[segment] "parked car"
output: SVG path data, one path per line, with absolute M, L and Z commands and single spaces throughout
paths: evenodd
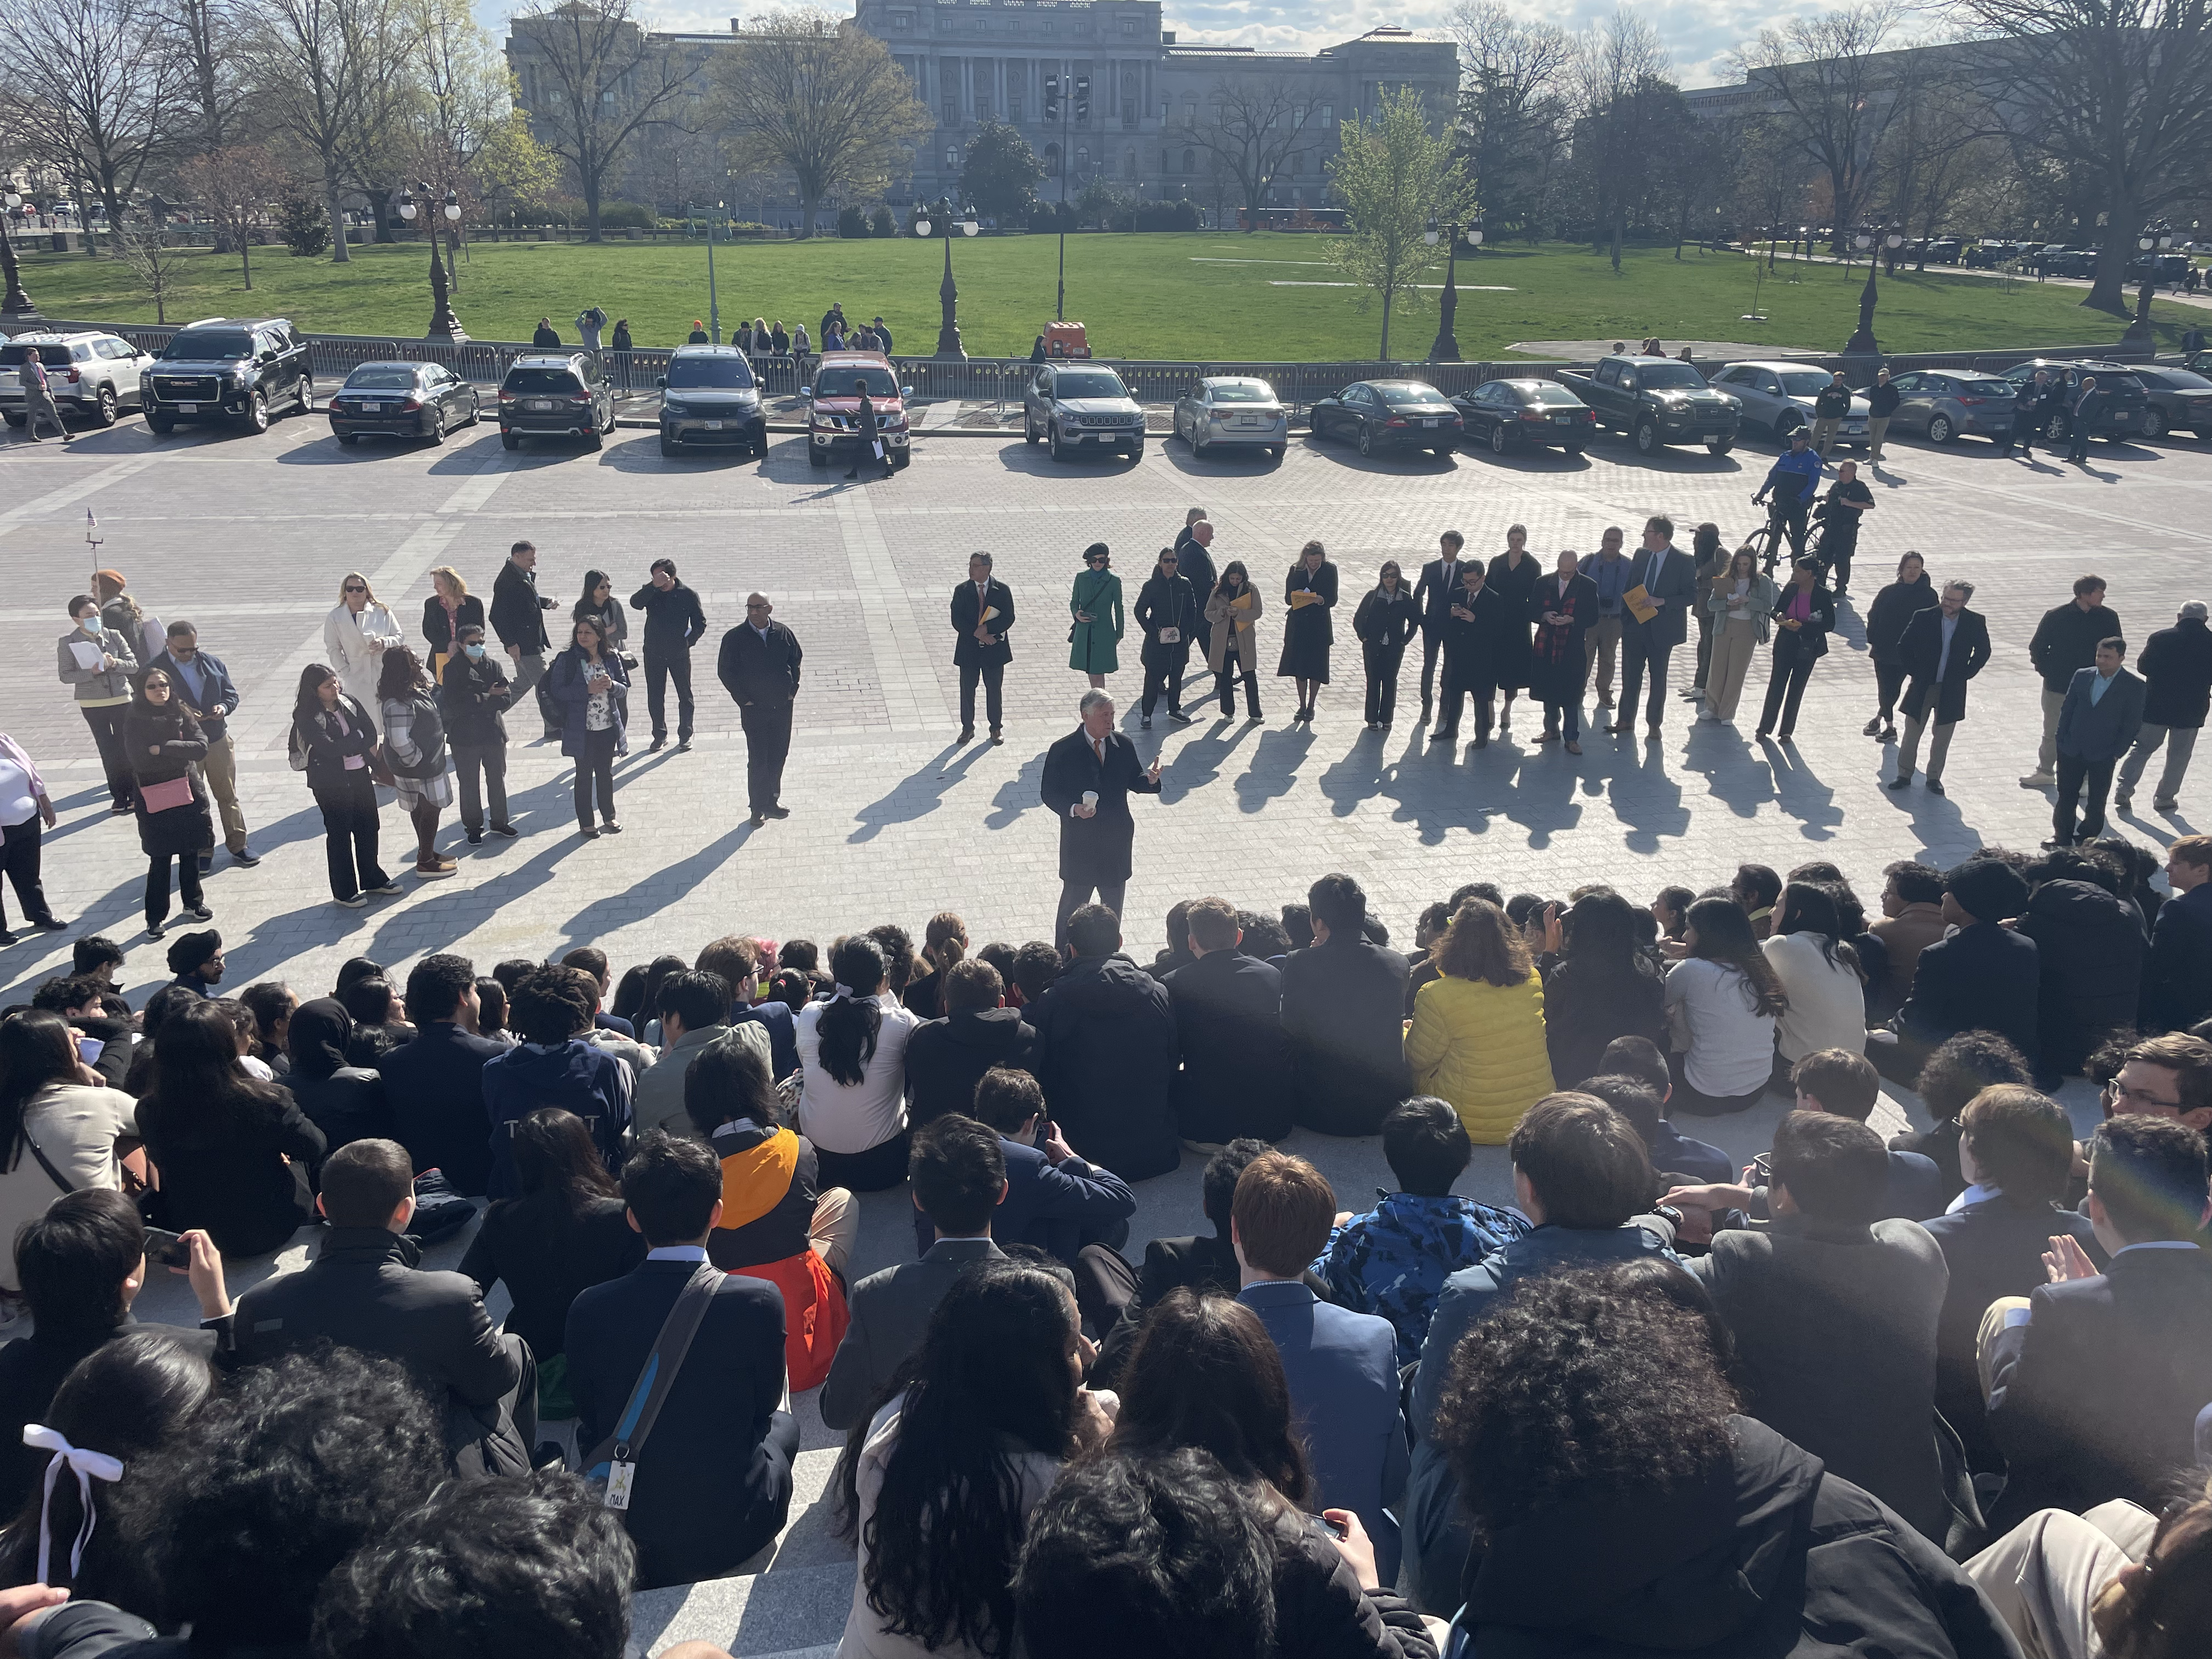
M 2147 388 L 2128 368 L 2112 362 L 2034 359 L 2011 368 L 2004 377 L 2017 387 L 2032 379 L 2038 368 L 2046 370 L 2061 380 L 2065 388 L 2064 407 L 2052 420 L 2048 434 L 2053 441 L 2063 441 L 2070 434 L 2071 410 L 2083 377 L 2094 376 L 2098 389 L 2107 395 L 2090 436 L 2118 443 L 2142 433 L 2149 403 Z
M 1463 435 L 1469 444 L 1486 443 L 1495 454 L 1534 446 L 1558 446 L 1571 454 L 1581 454 L 1597 428 L 1595 416 L 1574 393 L 1553 380 L 1531 378 L 1491 380 L 1451 400 L 1462 416 Z
M 2131 367 L 2129 373 L 2145 386 L 2148 405 L 2142 414 L 2142 436 L 2154 440 L 2171 431 L 2188 430 L 2199 439 L 2212 440 L 2212 379 L 2190 370 L 2176 368 Z
M 1380 449 L 1428 449 L 1443 457 L 1455 450 L 1463 426 L 1459 410 L 1435 387 L 1417 380 L 1376 380 L 1353 383 L 1333 396 L 1317 400 L 1310 409 L 1310 424 L 1315 440 L 1340 438 L 1355 441 L 1362 455 L 1371 455 Z
M 615 430 L 616 415 L 612 385 L 594 352 L 537 353 L 516 358 L 509 368 L 498 392 L 498 411 L 503 447 L 514 451 L 525 436 L 580 435 L 589 448 L 601 448 L 605 435 Z
M 2012 381 L 1966 371 L 1910 371 L 1893 376 L 1892 384 L 1901 399 L 1892 420 L 1892 431 L 1922 433 L 1936 444 L 1948 444 L 1964 434 L 2008 441 L 2013 422 L 2016 388 Z
M 862 441 L 859 424 L 859 384 L 864 380 L 876 417 L 878 437 L 892 465 L 902 469 L 910 462 L 908 414 L 905 399 L 912 395 L 911 386 L 900 386 L 888 358 L 882 353 L 852 350 L 825 353 L 817 361 L 811 385 L 801 386 L 799 394 L 809 401 L 808 447 L 810 465 L 825 467 L 834 459 L 854 458 Z
M 1203 457 L 1219 448 L 1263 447 L 1273 459 L 1281 460 L 1288 443 L 1288 417 L 1272 385 L 1256 378 L 1221 376 L 1203 378 L 1173 405 L 1172 432 L 1189 443 L 1194 457 Z
M 667 374 L 658 380 L 663 392 L 659 433 L 662 455 L 675 455 L 686 447 L 735 447 L 764 459 L 768 449 L 768 427 L 759 384 L 744 354 L 733 345 L 688 344 L 678 347 L 671 355 Z
M 2129 263 L 2125 275 L 2127 283 L 2140 283 L 2147 280 L 2160 285 L 2179 284 L 2185 279 L 2192 262 L 2185 253 L 2174 252 L 2139 254 Z
M 1024 435 L 1027 444 L 1048 443 L 1053 459 L 1060 460 L 1085 448 L 1113 448 L 1138 460 L 1145 454 L 1145 413 L 1113 368 L 1096 362 L 1047 363 L 1032 367 L 1024 393 Z
M 1555 378 L 1595 410 L 1599 426 L 1617 426 L 1629 431 L 1638 453 L 1654 456 L 1662 446 L 1701 441 L 1715 457 L 1728 453 L 1735 442 L 1743 405 L 1731 394 L 1709 386 L 1693 365 L 1662 356 L 1650 357 L 1631 354 L 1605 357 L 1590 374 L 1560 369 Z
M 1736 398 L 1742 407 L 1741 426 L 1746 428 L 1765 428 L 1784 446 L 1796 428 L 1812 424 L 1816 397 L 1832 383 L 1830 372 L 1797 362 L 1741 362 L 1726 366 L 1711 378 L 1711 385 Z M 1869 404 L 1863 394 L 1854 392 L 1838 440 L 1864 447 L 1868 441 Z
M 189 323 L 170 339 L 143 378 L 147 425 L 155 434 L 166 434 L 179 422 L 241 423 L 256 433 L 266 431 L 276 412 L 289 407 L 302 414 L 313 412 L 313 385 L 308 344 L 288 319 L 211 319 Z
M 447 431 L 455 426 L 477 424 L 481 401 L 477 388 L 441 365 L 399 362 L 365 363 L 356 368 L 331 398 L 327 412 L 332 431 L 342 445 L 354 446 L 363 434 L 422 439 L 441 445 Z
M 27 399 L 21 383 L 21 368 L 29 352 L 36 350 L 47 372 L 48 388 L 65 417 L 73 412 L 101 426 L 112 426 L 122 409 L 143 407 L 143 374 L 154 359 L 119 335 L 94 331 L 54 332 L 35 330 L 21 333 L 0 349 L 0 410 L 9 426 L 22 426 Z

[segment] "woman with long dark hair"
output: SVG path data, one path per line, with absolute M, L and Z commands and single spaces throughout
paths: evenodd
M 1419 609 L 1395 561 L 1384 561 L 1375 588 L 1363 597 L 1354 614 L 1353 630 L 1361 643 L 1366 687 L 1365 715 L 1368 730 L 1389 729 L 1394 723 L 1397 684 L 1406 647 L 1419 625 Z
M 514 1123 L 513 1153 L 522 1195 L 492 1202 L 458 1268 L 486 1291 L 504 1280 L 513 1305 L 501 1328 L 527 1340 L 538 1365 L 538 1407 L 541 1419 L 574 1415 L 565 1382 L 565 1324 L 570 1304 L 582 1291 L 624 1275 L 643 1261 L 647 1247 L 642 1235 L 629 1225 L 619 1186 L 607 1170 L 584 1121 L 562 1108 L 540 1108 Z
M 1759 571 L 1757 548 L 1747 544 L 1735 550 L 1725 572 L 1714 579 L 1706 600 L 1705 618 L 1711 630 L 1711 646 L 1701 720 L 1725 724 L 1735 720 L 1745 678 L 1758 646 L 1767 642 L 1771 629 L 1771 613 L 1782 597 L 1777 584 Z
M 884 1191 L 905 1177 L 908 1157 L 904 1063 L 907 1044 L 921 1020 L 886 988 L 887 972 L 884 948 L 866 933 L 838 940 L 831 950 L 832 997 L 799 1010 L 793 1025 L 803 1075 L 798 1126 L 816 1147 L 821 1181 L 856 1192 Z
M 614 595 L 611 577 L 605 571 L 592 569 L 585 574 L 581 596 L 573 609 L 572 620 L 591 620 L 599 626 L 607 652 L 619 655 L 625 650 L 628 630 L 628 613 L 622 601 Z
M 1898 653 L 1903 634 L 1913 613 L 1938 605 L 1938 596 L 1925 570 L 1925 561 L 1918 552 L 1908 551 L 1900 557 L 1895 580 L 1878 591 L 1867 616 L 1866 635 L 1877 682 L 1878 708 L 1862 732 L 1886 743 L 1897 740 L 1894 715 L 1897 701 L 1905 684 L 1908 669 Z
M 1843 925 L 1836 890 L 1825 884 L 1793 880 L 1786 883 L 1777 902 L 1770 936 L 1760 944 L 1787 1000 L 1777 1023 L 1773 1081 L 1778 1091 L 1790 1092 L 1790 1067 L 1807 1054 L 1833 1048 L 1863 1054 L 1866 1030 L 1864 986 L 1856 957 Z
M 172 1013 L 161 1026 L 149 1091 L 137 1103 L 137 1121 L 151 1160 L 161 1173 L 165 1220 L 175 1230 L 202 1228 L 226 1255 L 258 1255 L 275 1250 L 314 1216 L 307 1174 L 325 1152 L 325 1138 L 282 1086 L 256 1080 L 238 1066 L 235 1030 L 224 1011 L 203 1000 Z
M 1635 906 L 1609 889 L 1585 892 L 1562 916 L 1557 905 L 1545 907 L 1545 949 L 1537 962 L 1544 981 L 1546 1037 L 1555 1085 L 1570 1091 L 1599 1071 L 1606 1047 L 1620 1037 L 1637 1035 L 1663 1045 L 1666 1030 L 1663 981 L 1640 945 Z
M 1759 945 L 1745 909 L 1729 898 L 1699 898 L 1689 907 L 1685 924 L 1684 957 L 1669 968 L 1664 990 L 1675 1078 L 1671 1109 L 1705 1116 L 1740 1112 L 1759 1103 L 1772 1072 L 1775 1024 L 1789 1006 L 1787 994 Z
M 859 1577 L 839 1652 L 848 1659 L 1005 1659 L 1013 1643 L 1012 1577 L 1029 1513 L 1042 1501 L 1065 1461 L 1104 1437 L 1108 1408 L 1079 1389 L 1085 1346 L 1073 1294 L 1054 1273 L 1024 1263 L 994 1259 L 976 1263 L 959 1276 L 933 1312 L 921 1346 L 865 1431 L 850 1440 L 839 1470 L 845 1520 L 859 1553 Z
M 239 1000 L 254 1017 L 255 1027 L 252 1053 L 270 1067 L 272 1077 L 281 1079 L 289 1070 L 290 1062 L 287 1045 L 290 1018 L 299 1006 L 299 999 L 286 982 L 265 980 L 246 986 L 239 994 Z
M 356 1139 L 392 1138 L 395 1125 L 380 1073 L 349 1063 L 349 1054 L 355 1035 L 355 1022 L 343 1003 L 336 999 L 316 999 L 296 1008 L 289 1021 L 286 1042 L 290 1066 L 284 1082 L 298 1107 L 325 1135 L 327 1153 Z
M 401 890 L 382 868 L 377 858 L 378 811 L 372 760 L 379 744 L 376 726 L 365 708 L 344 690 L 337 672 L 319 662 L 303 668 L 295 696 L 289 751 L 295 769 L 304 770 L 325 823 L 328 873 L 335 903 L 348 908 L 362 908 L 364 893 L 396 894 Z
M 605 833 L 617 833 L 623 829 L 616 816 L 613 764 L 617 756 L 627 751 L 625 735 L 628 672 L 618 654 L 608 647 L 599 623 L 586 617 L 574 623 L 571 646 L 555 659 L 546 675 L 549 697 L 561 714 L 562 753 L 574 762 L 574 805 L 580 835 L 597 839 L 602 831 L 592 824 L 592 796 L 596 788 L 599 817 Z
M 88 1188 L 121 1189 L 122 1158 L 138 1136 L 137 1104 L 130 1095 L 112 1088 L 81 1061 L 66 1022 L 54 1012 L 27 1011 L 0 1020 L 0 1238 L 11 1245 L 19 1227 L 41 1213 L 63 1192 Z M 17 1287 L 11 1249 L 0 1249 L 0 1288 L 13 1295 Z
M 1240 1483 L 1267 1485 L 1284 1503 L 1302 1508 L 1313 1494 L 1314 1475 L 1303 1439 L 1292 1426 L 1289 1392 L 1279 1352 L 1255 1313 L 1226 1296 L 1178 1285 L 1147 1311 L 1120 1378 L 1120 1404 L 1110 1443 L 1113 1449 L 1134 1455 L 1194 1447 L 1207 1449 Z
M 1153 573 L 1144 584 L 1131 614 L 1144 635 L 1139 657 L 1145 677 L 1139 709 L 1143 729 L 1151 730 L 1152 715 L 1162 694 L 1165 695 L 1169 717 L 1179 724 L 1191 724 L 1193 718 L 1183 711 L 1182 690 L 1190 649 L 1197 630 L 1202 601 L 1180 571 L 1181 555 L 1172 546 L 1159 550 Z
M 392 770 L 398 805 L 414 824 L 418 843 L 416 872 L 419 878 L 443 878 L 457 873 L 457 860 L 439 855 L 434 841 L 441 813 L 453 800 L 445 728 L 430 677 L 410 648 L 398 644 L 384 652 L 379 672 L 378 690 L 386 753 Z
M 1207 653 L 1208 666 L 1213 672 L 1224 719 L 1234 714 L 1234 685 L 1241 677 L 1246 693 L 1249 721 L 1258 722 L 1262 717 L 1257 687 L 1256 621 L 1264 605 L 1261 595 L 1250 583 L 1247 568 L 1242 561 L 1231 561 L 1223 568 L 1203 610 L 1211 631 Z
M 1322 543 L 1309 540 L 1285 578 L 1285 602 L 1287 611 L 1283 644 L 1276 672 L 1278 678 L 1292 678 L 1300 702 L 1292 723 L 1312 721 L 1319 688 L 1329 681 L 1333 628 L 1329 614 L 1339 600 L 1339 580 L 1336 567 L 1328 560 Z
M 199 722 L 176 697 L 167 673 L 154 668 L 143 677 L 124 720 L 124 739 L 137 783 L 136 806 L 142 849 L 150 860 L 143 893 L 148 938 L 161 939 L 170 906 L 170 867 L 173 860 L 183 914 L 203 921 L 213 917 L 204 901 L 198 869 L 199 850 L 214 847 L 213 822 L 204 787 L 192 766 L 206 758 L 209 744 Z
M 1649 908 L 1662 939 L 1680 943 L 1684 937 L 1688 909 L 1697 898 L 1696 891 L 1685 886 L 1669 885 L 1661 889 Z
M 1413 1016 L 1403 1042 L 1415 1093 L 1437 1095 L 1454 1105 L 1474 1142 L 1503 1145 L 1528 1107 L 1554 1090 L 1545 1036 L 1545 994 L 1522 933 L 1498 906 L 1481 898 L 1468 898 L 1430 951 L 1441 975 L 1415 994 Z

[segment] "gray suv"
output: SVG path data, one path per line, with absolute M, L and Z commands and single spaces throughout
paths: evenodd
M 733 345 L 689 344 L 677 348 L 671 356 L 667 374 L 658 380 L 664 392 L 660 422 L 660 451 L 665 457 L 678 454 L 686 447 L 732 447 L 764 459 L 768 447 L 767 423 L 759 386 L 744 353 Z
M 1036 365 L 1024 391 L 1024 428 L 1027 444 L 1047 443 L 1055 461 L 1086 448 L 1114 448 L 1139 460 L 1145 453 L 1146 415 L 1111 368 L 1087 362 Z

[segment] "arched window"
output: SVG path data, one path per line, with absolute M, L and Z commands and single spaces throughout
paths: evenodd
M 1043 160 L 1048 176 L 1057 176 L 1061 157 L 1060 148 L 1057 143 L 1050 143 L 1046 146 Z
M 1076 173 L 1079 176 L 1087 173 L 1090 165 L 1090 156 L 1087 146 L 1079 146 L 1075 153 Z
M 1182 152 L 1182 172 L 1187 175 L 1194 175 L 1197 171 L 1196 157 L 1194 149 L 1187 148 Z
M 1133 149 L 1126 151 L 1124 160 L 1125 177 L 1133 180 L 1139 174 L 1139 165 L 1137 154 Z

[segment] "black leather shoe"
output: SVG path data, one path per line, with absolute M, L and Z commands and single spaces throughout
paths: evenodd
M 1929 792 L 1940 796 L 1944 795 L 1946 792 L 1943 786 L 1940 781 L 1930 780 L 1926 782 L 1925 787 Z
M 956 741 L 957 744 L 965 745 L 973 741 L 975 731 L 972 726 L 963 726 Z
M 665 747 L 666 744 L 665 735 L 656 735 L 649 744 L 647 753 L 657 752 Z
M 784 819 L 791 816 L 790 809 L 777 805 L 764 810 L 767 817 L 775 819 Z
M 241 848 L 232 852 L 230 857 L 233 864 L 245 867 L 256 867 L 261 861 L 260 858 L 251 852 L 250 848 Z
M 1893 792 L 1900 792 L 1909 787 L 1911 782 L 1911 775 L 1904 775 L 1892 781 L 1887 787 Z

